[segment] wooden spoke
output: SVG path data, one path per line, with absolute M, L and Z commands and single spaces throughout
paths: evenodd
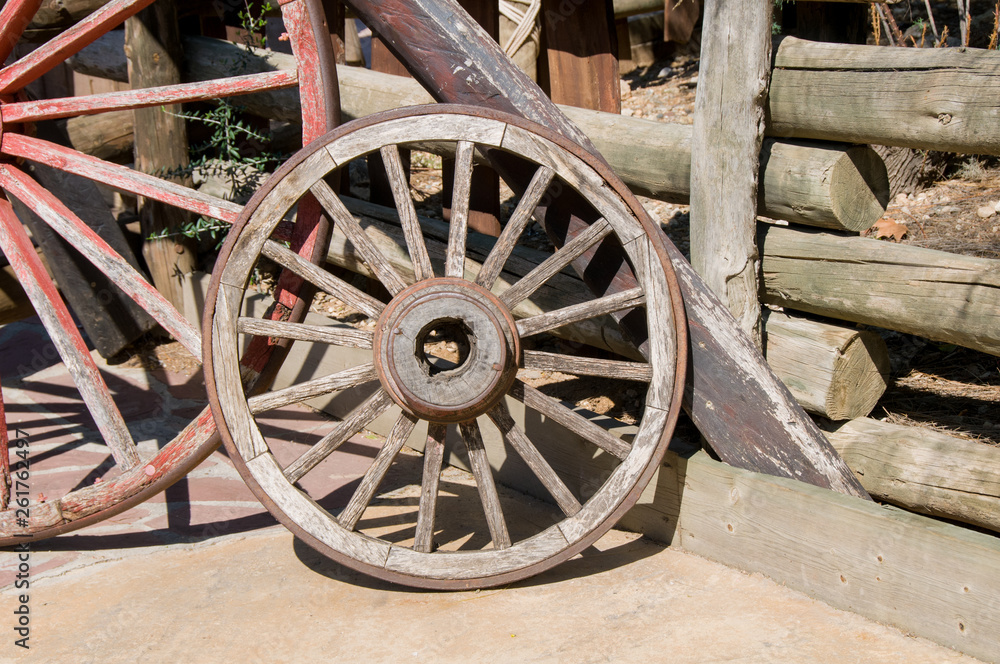
M 504 549 L 511 547 L 511 542 L 505 519 L 500 505 L 499 498 L 492 472 L 478 425 L 477 420 L 471 420 L 460 424 L 460 430 L 468 452 L 470 465 L 474 475 L 495 549 Z
M 154 0 L 112 0 L 88 17 L 49 41 L 42 47 L 37 49 L 0 71 L 0 94 L 16 91 L 40 77 L 85 47 L 107 31 L 152 3 Z
M 360 366 L 310 380 L 281 389 L 251 397 L 248 402 L 251 413 L 256 415 L 261 412 L 301 402 L 307 399 L 356 386 L 372 381 L 377 380 L 378 376 L 372 363 L 367 363 Z
M 125 471 L 138 465 L 140 461 L 134 442 L 102 376 L 60 295 L 45 269 L 7 199 L 0 197 L 0 245 L 37 314 L 49 332 L 50 337 L 68 368 L 81 395 L 120 469 Z
M 561 403 L 517 379 L 509 393 L 513 397 L 527 406 L 551 419 L 582 438 L 590 441 L 602 449 L 621 459 L 626 458 L 630 451 L 631 446 L 601 427 Z
M 262 91 L 295 86 L 297 82 L 296 70 L 268 72 L 208 81 L 75 97 L 4 104 L 3 119 L 6 123 L 34 122 L 83 115 L 89 115 L 116 110 L 126 110 L 230 97 Z
M 368 295 L 326 271 L 320 267 L 309 262 L 291 250 L 272 240 L 267 240 L 263 247 L 263 254 L 308 281 L 322 290 L 370 317 L 377 318 L 383 310 L 385 305 L 374 297 Z
M 136 270 L 98 235 L 52 194 L 23 172 L 9 165 L 0 165 L 0 185 L 30 208 L 71 245 L 79 251 L 125 293 L 139 304 L 195 357 L 201 357 L 201 339 L 199 331 L 192 325 Z
M 24 30 L 28 26 L 43 0 L 8 0 L 0 10 L 0 63 L 4 62 L 10 55 Z
M 95 158 L 50 142 L 20 134 L 5 132 L 0 150 L 5 154 L 19 157 L 106 184 L 117 189 L 166 203 L 173 206 L 229 223 L 235 223 L 243 207 L 228 201 L 202 193 L 184 186 Z
M 632 289 L 594 299 L 583 303 L 562 308 L 552 311 L 522 319 L 517 322 L 518 334 L 523 337 L 529 336 L 550 330 L 568 324 L 629 308 L 641 306 L 646 302 L 641 286 Z
M 517 427 L 508 410 L 505 402 L 501 400 L 494 408 L 489 411 L 488 415 L 501 432 L 504 438 L 517 452 L 550 493 L 564 513 L 568 516 L 576 514 L 582 507 L 580 503 L 522 430 Z
M 500 295 L 500 300 L 512 309 L 519 303 L 530 296 L 549 279 L 561 271 L 580 256 L 611 233 L 612 227 L 606 220 L 600 219 L 583 232 L 576 236 L 521 279 Z
M 398 147 L 394 145 L 381 147 L 380 152 L 388 177 L 396 207 L 417 281 L 433 278 L 434 274 L 420 224 L 417 215 Z
M 390 293 L 395 295 L 405 288 L 407 284 L 382 252 L 365 232 L 358 221 L 346 208 L 340 198 L 322 178 L 310 189 L 334 221 L 336 227 L 344 232 L 356 251 Z
M 555 174 L 553 170 L 541 165 L 536 171 L 528 187 L 489 254 L 477 276 L 476 283 L 488 290 L 492 288 L 521 235 L 532 219 L 532 214 L 547 190 Z
M 387 473 L 392 463 L 411 433 L 418 419 L 403 412 L 394 425 L 373 463 L 369 468 L 348 504 L 338 517 L 340 524 L 349 530 L 353 530 Z
M 468 141 L 458 141 L 455 159 L 455 172 L 447 253 L 446 257 L 445 276 L 460 278 L 464 277 L 464 268 L 473 164 L 474 144 Z
M 600 359 L 572 356 L 538 351 L 524 350 L 522 368 L 543 371 L 557 371 L 569 374 L 638 381 L 649 383 L 652 378 L 652 367 L 647 363 Z
M 307 341 L 339 346 L 363 349 L 372 349 L 373 332 L 342 326 L 334 326 L 314 325 L 245 317 L 240 317 L 237 322 L 237 332 L 251 335 Z
M 430 422 L 428 426 L 428 433 L 425 445 L 423 470 L 414 545 L 414 551 L 429 553 L 433 550 L 433 539 L 437 498 L 441 471 L 444 457 L 447 428 L 445 424 Z
M 356 408 L 328 434 L 309 450 L 284 469 L 284 475 L 290 483 L 295 483 L 337 449 L 352 436 L 390 407 L 394 403 L 385 391 L 380 388 L 371 396 Z

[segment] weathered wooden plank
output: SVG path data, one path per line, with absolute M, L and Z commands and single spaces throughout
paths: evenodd
M 796 400 L 805 409 L 834 421 L 852 419 L 868 415 L 886 389 L 889 376 L 889 358 L 885 343 L 876 332 L 833 325 L 771 311 L 765 313 L 766 357 L 771 368 L 789 389 Z
M 419 281 L 433 277 L 434 273 L 410 191 L 409 180 L 402 164 L 400 151 L 396 145 L 384 146 L 380 151 L 392 192 L 396 210 L 404 233 L 407 249 L 413 268 L 415 280 Z
M 547 52 L 550 98 L 557 103 L 620 114 L 621 105 L 616 36 L 613 10 L 611 0 L 575 0 L 571 3 L 554 0 L 542 0 L 543 28 Z
M 860 418 L 827 428 L 827 435 L 870 494 L 875 498 L 916 512 L 963 522 L 1000 532 L 1000 448 L 922 427 L 897 425 L 873 419 Z
M 758 299 L 758 255 L 756 245 L 756 223 L 759 158 L 764 130 L 764 105 L 767 94 L 771 62 L 772 1 L 766 0 L 733 3 L 720 0 L 706 0 L 704 7 L 704 25 L 692 140 L 691 181 L 691 255 L 694 268 L 733 314 L 740 326 L 758 346 L 762 345 L 761 314 Z
M 316 342 L 339 346 L 367 349 L 372 348 L 373 332 L 346 326 L 324 325 L 315 325 L 246 317 L 240 317 L 237 322 L 237 329 L 238 333 Z
M 762 300 L 767 303 L 855 322 L 879 326 L 1000 355 L 1000 261 L 959 255 L 913 246 L 892 244 L 872 239 L 814 231 L 800 231 L 765 225 L 760 234 L 763 281 Z
M 459 141 L 456 150 L 454 174 L 454 181 L 445 268 L 445 277 L 464 277 L 466 246 L 466 241 L 468 230 L 473 163 L 474 145 L 468 141 Z
M 42 5 L 42 0 L 8 0 L 0 9 L 0 63 L 5 62 L 12 52 L 20 37 L 22 32 L 29 24 L 38 9 Z
M 571 374 L 593 376 L 616 379 L 649 382 L 652 377 L 652 370 L 649 364 L 636 362 L 630 362 L 583 357 L 529 350 L 524 349 L 522 367 L 529 370 L 548 371 L 557 371 Z
M 582 320 L 643 305 L 646 301 L 641 287 L 631 289 L 594 299 L 588 302 L 570 306 L 522 319 L 517 322 L 517 329 L 520 336 L 530 336 Z
M 302 402 L 309 399 L 377 380 L 378 376 L 373 364 L 369 362 L 363 365 L 325 376 L 309 380 L 285 388 L 267 392 L 250 397 L 248 404 L 251 413 L 255 415 L 268 410 Z

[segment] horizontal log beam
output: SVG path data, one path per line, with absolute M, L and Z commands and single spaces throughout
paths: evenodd
M 857 231 L 867 229 L 881 217 L 889 200 L 888 180 L 882 160 L 868 147 L 817 143 L 765 141 L 761 156 L 763 175 L 757 210 L 762 216 L 821 227 Z M 585 109 L 560 107 L 590 139 L 623 180 L 636 193 L 672 203 L 687 204 L 690 192 L 691 127 L 657 122 Z M 433 102 L 429 94 L 415 81 L 358 68 L 342 66 L 338 68 L 343 113 L 346 118 L 357 118 L 398 107 Z M 187 80 L 203 80 L 236 74 L 257 73 L 271 68 L 288 69 L 294 67 L 294 57 L 273 52 L 266 57 L 247 55 L 240 47 L 220 40 L 194 37 L 184 39 Z M 255 114 L 286 121 L 296 121 L 298 110 L 297 90 L 286 90 L 240 97 L 239 102 Z M 72 66 L 83 73 L 121 80 L 125 79 L 124 56 L 120 56 L 121 66 L 113 64 L 113 35 L 76 57 Z
M 882 327 L 1000 355 L 1000 261 L 973 257 L 854 236 L 761 225 L 758 240 L 762 256 L 763 302 L 835 318 Z
M 877 333 L 828 324 L 775 312 L 767 312 L 765 320 L 765 354 L 769 365 L 804 409 L 835 421 L 858 418 L 868 415 L 886 389 L 889 370 L 889 358 L 885 343 Z
M 1000 448 L 920 427 L 898 425 L 867 418 L 861 418 L 828 428 L 827 436 L 872 497 L 920 513 L 955 520 L 1000 532 Z
M 1000 52 L 971 48 L 915 49 L 813 42 L 785 36 L 776 46 L 774 70 L 769 95 L 768 134 L 780 137 L 818 138 L 853 143 L 865 143 L 978 154 L 1000 154 L 1000 113 L 995 102 L 1000 95 Z

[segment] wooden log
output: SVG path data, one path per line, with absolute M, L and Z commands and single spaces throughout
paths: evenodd
M 877 333 L 828 324 L 775 312 L 766 312 L 765 317 L 765 355 L 772 369 L 806 410 L 835 421 L 858 418 L 868 415 L 886 389 L 889 370 L 889 358 L 885 343 Z
M 874 498 L 920 513 L 950 519 L 1000 532 L 1000 448 L 926 428 L 899 425 L 867 418 L 861 418 L 827 428 L 827 435 L 866 489 Z
M 881 217 L 890 198 L 883 164 L 869 147 L 806 141 L 765 141 L 760 155 L 762 174 L 757 213 L 763 216 L 827 228 L 862 230 L 870 227 Z M 584 132 L 633 192 L 668 202 L 686 204 L 690 195 L 691 126 L 669 124 L 561 105 L 560 109 Z M 431 96 L 416 82 L 353 67 L 338 67 L 343 111 L 346 118 L 356 118 L 392 108 L 432 102 Z M 189 36 L 183 40 L 186 56 L 186 78 L 201 80 L 232 74 L 224 65 L 238 60 L 239 46 L 216 40 Z M 284 90 L 238 98 L 251 112 L 275 119 L 295 121 L 298 108 L 295 90 Z M 118 55 L 122 68 L 110 67 L 105 54 L 113 49 L 101 45 L 93 54 L 86 48 L 73 63 L 77 70 L 124 76 L 124 56 Z M 255 73 L 270 68 L 288 69 L 294 66 L 294 60 L 283 54 L 270 54 L 265 58 L 256 56 L 239 73 Z
M 1000 154 L 1000 136 L 995 100 L 1000 94 L 1000 52 L 976 49 L 911 49 L 858 45 L 827 44 L 784 37 L 777 46 L 769 102 L 770 136 L 813 138 L 978 154 Z
M 130 85 L 134 89 L 180 83 L 181 48 L 175 7 L 172 0 L 162 0 L 126 21 L 125 44 Z M 190 162 L 185 124 L 180 115 L 180 105 L 134 110 L 135 134 L 135 168 L 148 174 L 184 168 Z M 176 236 L 144 241 L 143 254 L 155 287 L 177 308 L 183 307 L 182 278 L 194 270 L 195 256 L 191 246 Z M 139 210 L 143 233 L 146 238 L 165 232 L 173 233 L 190 219 L 189 213 L 156 201 L 140 199 Z M 179 180 L 190 185 L 190 177 Z
M 952 254 L 924 248 L 893 244 L 872 239 L 762 225 L 759 237 L 762 254 L 763 289 L 762 300 L 767 303 L 849 321 L 882 327 L 1000 355 L 1000 261 Z
M 758 298 L 758 255 L 756 245 L 756 224 L 759 160 L 764 130 L 764 107 L 770 74 L 772 3 L 768 0 L 735 3 L 707 0 L 704 9 L 704 24 L 700 71 L 695 106 L 695 118 L 692 139 L 690 232 L 692 265 L 735 317 L 741 327 L 760 348 L 762 342 L 761 316 Z
M 67 138 L 69 146 L 84 153 L 106 160 L 120 163 L 131 162 L 133 157 L 134 137 L 133 113 L 129 111 L 115 111 L 91 116 L 84 116 L 72 118 L 58 122 L 61 131 Z

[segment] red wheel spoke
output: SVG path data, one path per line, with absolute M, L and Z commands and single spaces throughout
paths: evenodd
M 338 521 L 346 528 L 353 530 L 364 511 L 370 503 L 376 491 L 384 479 L 393 461 L 400 451 L 415 426 L 417 418 L 403 412 L 397 420 L 371 466 L 362 479 L 357 489 L 348 504 L 338 517 Z
M 425 445 L 423 470 L 414 545 L 415 551 L 428 553 L 432 551 L 437 499 L 444 456 L 445 442 L 447 427 L 443 424 L 431 422 L 428 425 L 428 433 Z
M 0 186 L 18 198 L 70 244 L 78 250 L 131 298 L 139 304 L 195 357 L 201 357 L 201 340 L 199 331 L 184 318 L 177 311 L 144 277 L 60 201 L 26 174 L 8 165 L 0 165 Z
M 235 222 L 243 207 L 231 202 L 190 189 L 181 185 L 98 159 L 44 140 L 8 132 L 3 135 L 1 150 L 4 154 L 20 157 L 106 184 L 117 189 L 166 203 L 182 209 L 230 223 Z
M 3 119 L 4 123 L 31 122 L 82 115 L 88 115 L 117 110 L 125 110 L 222 98 L 293 86 L 297 83 L 296 71 L 277 71 L 208 81 L 92 95 L 6 104 L 3 108 Z
M 134 442 L 102 376 L 54 284 L 50 278 L 8 200 L 0 197 L 0 245 L 37 313 L 48 331 L 51 339 L 68 368 L 97 426 L 119 467 L 124 471 L 137 466 L 140 461 Z
M 10 55 L 23 32 L 42 3 L 42 0 L 8 0 L 0 10 L 0 63 L 4 62 Z
M 107 31 L 152 3 L 154 0 L 113 0 L 109 3 L 33 52 L 0 71 L 0 93 L 8 93 L 22 88 L 29 83 L 37 79 L 85 47 Z

